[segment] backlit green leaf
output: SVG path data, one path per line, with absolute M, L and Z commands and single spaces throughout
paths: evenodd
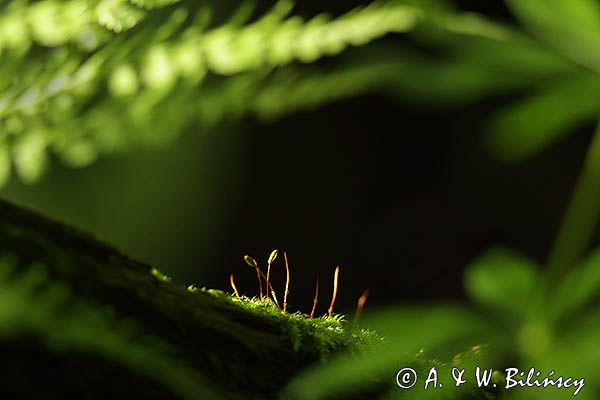
M 558 52 L 583 65 L 600 72 L 600 16 L 600 3 L 596 0 L 507 0 L 508 4 L 511 9 L 527 28 L 538 38 Z
M 487 141 L 492 152 L 500 158 L 507 161 L 518 161 L 528 158 L 555 143 L 575 129 L 596 118 L 600 110 L 600 78 L 591 74 L 582 74 L 570 80 L 551 84 L 528 97 L 507 107 L 503 110 L 491 121 Z
M 529 307 L 538 295 L 537 291 L 538 272 L 535 263 L 514 251 L 499 248 L 488 251 L 478 258 L 468 266 L 465 276 L 465 286 L 470 297 L 480 305 L 514 317 L 524 317 L 529 313 Z

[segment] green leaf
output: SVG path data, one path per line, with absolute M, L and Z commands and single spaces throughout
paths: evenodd
M 498 114 L 491 122 L 486 140 L 488 145 L 493 153 L 502 160 L 513 162 L 523 160 L 536 154 L 545 148 L 555 143 L 578 127 L 594 119 L 600 111 L 600 78 L 591 74 L 581 74 L 574 79 L 553 84 L 522 100 L 509 106 Z
M 414 46 L 398 49 L 397 44 L 393 49 L 375 44 L 364 50 L 356 57 L 361 59 L 394 60 L 397 65 L 397 71 L 387 88 L 389 92 L 404 101 L 427 107 L 436 106 L 460 107 L 484 98 L 536 88 L 545 83 L 557 81 L 581 72 L 582 68 L 572 63 L 513 28 L 470 14 L 439 13 L 436 17 L 421 25 L 410 35 L 422 47 L 433 49 L 434 56 L 429 52 L 415 51 Z
M 474 261 L 467 269 L 465 277 L 465 286 L 470 297 L 480 305 L 493 309 L 501 313 L 507 313 L 515 317 L 524 317 L 528 315 L 529 311 L 528 307 L 536 297 L 536 285 L 538 278 L 537 267 L 535 263 L 523 256 L 511 250 L 496 248 L 485 253 Z
M 600 349 L 598 345 L 600 338 L 600 312 L 596 311 L 587 316 L 581 321 L 571 327 L 567 333 L 560 338 L 557 344 L 557 353 L 563 356 L 564 366 L 569 368 L 571 373 L 579 373 L 589 379 L 597 382 L 600 377 L 600 371 L 597 367 L 600 356 Z
M 600 249 L 597 249 L 590 255 L 578 266 L 570 271 L 558 288 L 555 296 L 556 316 L 560 317 L 577 310 L 599 296 L 600 292 Z
M 600 313 L 596 311 L 586 316 L 582 319 L 567 327 L 566 332 L 556 338 L 552 345 L 552 349 L 536 359 L 531 360 L 531 364 L 536 366 L 537 370 L 542 370 L 544 374 L 552 370 L 556 371 L 554 377 L 560 376 L 571 377 L 578 379 L 585 378 L 585 385 L 577 395 L 576 399 L 598 399 L 597 394 L 600 389 L 600 371 L 597 367 L 600 356 L 600 349 L 598 345 L 600 338 Z M 564 389 L 555 392 L 561 393 L 563 397 L 554 397 L 558 399 L 571 397 L 576 388 L 570 388 L 571 392 Z M 546 397 L 538 396 L 538 393 L 530 391 L 526 393 L 535 398 L 545 399 Z M 540 395 L 545 390 L 541 389 Z
M 496 74 L 496 80 L 505 81 L 511 78 L 529 79 L 530 83 L 535 83 L 545 79 L 555 79 L 561 76 L 568 76 L 579 71 L 580 67 L 571 63 L 519 31 L 506 26 L 482 19 L 481 25 L 491 25 L 491 29 L 502 33 L 495 34 L 482 31 L 468 30 L 463 25 L 463 18 L 446 18 L 442 31 L 436 34 L 430 32 L 430 35 L 434 35 L 434 46 L 442 46 L 442 50 L 450 54 L 450 58 L 467 61 L 482 68 L 488 69 Z M 422 40 L 426 34 L 419 30 Z M 458 26 L 462 27 L 463 31 L 456 31 Z
M 362 387 L 386 379 L 385 383 L 394 383 L 394 377 L 399 370 L 417 359 L 417 355 L 422 349 L 428 354 L 455 354 L 469 346 L 481 343 L 484 339 L 489 341 L 495 337 L 495 330 L 479 316 L 460 307 L 449 305 L 421 307 L 399 307 L 380 312 L 363 321 L 364 325 L 385 336 L 385 342 L 374 351 L 361 355 L 343 355 L 326 363 L 306 370 L 293 380 L 287 389 L 285 398 L 302 399 L 316 399 L 325 398 L 332 393 L 342 395 L 353 392 Z
M 536 37 L 559 53 L 578 63 L 594 70 L 600 73 L 600 12 L 600 3 L 596 0 L 507 0 L 509 7 L 521 21 Z

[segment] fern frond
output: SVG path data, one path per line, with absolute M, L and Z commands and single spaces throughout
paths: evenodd
M 231 88 L 235 88 L 238 96 L 257 91 L 271 71 L 296 63 L 311 63 L 320 58 L 339 54 L 350 46 L 362 46 L 386 34 L 411 30 L 422 16 L 418 9 L 394 2 L 376 2 L 336 18 L 320 15 L 308 21 L 292 14 L 292 1 L 279 1 L 266 15 L 245 24 L 252 12 L 251 8 L 243 9 L 223 25 L 206 30 L 207 8 L 196 11 L 173 0 L 71 0 L 66 2 L 44 0 L 32 3 L 11 1 L 0 19 L 0 47 L 3 51 L 0 67 L 0 155 L 10 154 L 10 162 L 0 160 L 4 172 L 12 162 L 23 181 L 34 182 L 45 169 L 47 153 L 56 153 L 71 166 L 83 166 L 93 162 L 99 154 L 123 149 L 134 143 L 163 143 L 173 140 L 186 125 L 197 123 L 207 126 L 222 118 L 209 115 L 219 103 L 229 108 L 224 111 L 227 115 L 244 115 L 249 107 L 266 116 L 267 95 L 262 94 L 262 105 L 250 106 L 214 98 L 214 105 L 206 103 L 212 91 L 224 99 Z M 291 111 L 294 102 L 286 101 L 286 107 Z M 6 179 L 9 173 L 1 173 L 0 178 Z M 295 98 L 296 103 L 310 102 Z M 321 103 L 328 97 L 320 94 Z
M 127 1 L 128 0 L 101 0 L 94 9 L 98 23 L 108 29 L 117 33 L 132 28 L 143 19 L 145 13 L 141 10 Z

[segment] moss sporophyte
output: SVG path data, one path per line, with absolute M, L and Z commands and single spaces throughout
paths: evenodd
M 261 269 L 258 262 L 252 257 L 248 255 L 243 257 L 244 263 L 255 271 L 258 282 L 258 294 L 254 296 L 248 296 L 241 293 L 236 286 L 233 272 L 229 276 L 229 282 L 232 292 L 228 293 L 222 290 L 202 288 L 192 285 L 188 286 L 187 291 L 195 293 L 199 291 L 241 308 L 246 312 L 254 315 L 258 318 L 267 318 L 276 320 L 292 341 L 294 350 L 312 353 L 320 358 L 341 348 L 346 348 L 352 351 L 364 345 L 369 345 L 380 339 L 375 333 L 367 329 L 361 328 L 356 324 L 362 312 L 369 290 L 365 291 L 358 300 L 354 320 L 355 324 L 345 322 L 344 316 L 333 313 L 339 287 L 340 266 L 336 267 L 333 274 L 332 289 L 330 303 L 326 314 L 320 317 L 315 317 L 319 296 L 319 279 L 317 278 L 312 308 L 309 314 L 298 312 L 289 312 L 287 300 L 290 289 L 291 269 L 287 254 L 283 251 L 283 265 L 285 269 L 285 282 L 283 288 L 283 296 L 279 299 L 271 278 L 271 271 L 279 254 L 279 250 L 273 250 L 267 260 L 266 275 Z M 171 279 L 156 269 L 151 272 L 158 279 L 163 281 Z
M 245 263 L 256 271 L 259 291 L 258 298 L 254 297 L 250 301 L 268 303 L 273 301 L 278 310 L 284 315 L 287 313 L 287 301 L 290 285 L 290 268 L 287 253 L 283 251 L 286 276 L 282 307 L 280 305 L 275 290 L 270 281 L 271 268 L 278 255 L 278 249 L 271 252 L 267 262 L 267 271 L 266 276 L 261 270 L 256 260 L 248 255 L 243 256 Z M 340 267 L 338 266 L 334 269 L 333 280 L 333 286 L 331 299 L 327 314 L 328 317 L 332 317 L 335 303 L 337 297 Z M 368 288 L 359 298 L 355 315 L 355 322 L 359 318 L 369 293 Z M 319 280 L 317 277 L 315 295 L 311 312 L 307 316 L 313 319 L 318 301 L 319 287 Z M 237 299 L 241 298 L 234 281 L 233 274 L 230 274 L 230 284 L 233 290 L 233 293 Z M 263 280 L 265 284 L 265 291 L 263 296 Z

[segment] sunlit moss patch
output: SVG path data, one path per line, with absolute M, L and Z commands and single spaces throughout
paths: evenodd
M 306 353 L 324 359 L 335 352 L 342 350 L 353 352 L 360 352 L 367 351 L 382 339 L 376 333 L 368 329 L 362 328 L 356 324 L 346 321 L 344 316 L 339 314 L 312 318 L 308 315 L 298 312 L 283 314 L 272 300 L 243 296 L 237 297 L 220 290 L 203 288 L 199 291 L 241 308 L 246 312 L 259 318 L 266 318 L 274 322 L 281 327 L 282 335 L 289 337 L 295 351 Z

